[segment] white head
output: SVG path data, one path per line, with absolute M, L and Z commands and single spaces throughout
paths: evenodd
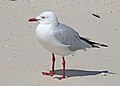
M 29 19 L 28 21 L 33 22 L 33 21 L 37 21 L 41 24 L 58 24 L 58 20 L 56 14 L 54 12 L 50 11 L 46 11 L 42 13 L 38 16 L 39 17 Z

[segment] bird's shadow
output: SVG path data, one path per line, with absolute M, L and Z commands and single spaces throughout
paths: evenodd
M 94 71 L 82 70 L 70 69 L 66 69 L 66 75 L 68 78 L 71 77 L 84 76 L 88 76 L 95 75 L 103 73 L 110 73 L 107 71 Z M 55 70 L 56 75 L 62 75 L 62 69 L 57 69 L 59 70 Z

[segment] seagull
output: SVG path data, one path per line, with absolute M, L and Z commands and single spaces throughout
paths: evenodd
M 33 18 L 31 18 L 27 21 L 32 22 L 37 21 L 39 23 L 37 27 L 36 28 L 35 33 L 38 40 L 40 44 L 44 47 L 49 51 L 52 53 L 52 70 L 48 72 L 42 72 L 43 75 L 46 75 L 53 76 L 55 73 L 54 67 L 55 63 L 55 54 L 61 56 L 62 58 L 62 65 L 63 67 L 62 72 L 62 76 L 58 78 L 63 79 L 65 78 L 65 68 L 66 62 L 64 57 L 70 54 L 74 54 L 72 53 L 78 50 L 82 50 L 86 51 L 88 47 L 89 48 L 100 48 L 100 46 L 105 47 L 109 47 L 105 44 L 94 42 L 87 38 L 85 38 L 79 35 L 79 33 L 72 28 L 64 24 L 59 22 L 57 17 L 55 13 L 52 11 L 45 11 L 43 12 L 39 15 L 40 16 Z

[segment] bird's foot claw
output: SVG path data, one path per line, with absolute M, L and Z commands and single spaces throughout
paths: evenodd
M 42 72 L 43 75 L 52 76 L 56 73 L 54 71 L 50 71 L 48 72 Z

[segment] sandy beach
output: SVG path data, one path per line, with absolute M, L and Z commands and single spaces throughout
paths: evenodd
M 120 84 L 120 0 L 0 0 L 0 86 L 119 86 Z M 57 15 L 59 19 L 59 21 L 70 26 L 80 33 L 80 35 L 91 39 L 98 42 L 107 44 L 110 47 L 106 48 L 94 49 L 89 49 L 86 51 L 77 51 L 74 57 L 70 55 L 66 57 L 67 64 L 66 67 L 66 79 L 61 80 L 54 77 L 58 76 L 62 74 L 62 70 L 61 57 L 59 56 L 56 57 L 56 62 L 55 67 L 56 75 L 53 77 L 47 76 L 43 76 L 41 72 L 51 70 L 51 53 L 43 47 L 39 43 L 36 38 L 35 33 L 35 29 L 38 23 L 29 23 L 27 19 L 37 16 L 45 10 L 50 10 L 54 11 Z M 91 14 L 95 14 L 101 16 L 98 18 Z M 101 73 L 101 71 L 108 71 L 108 73 Z

